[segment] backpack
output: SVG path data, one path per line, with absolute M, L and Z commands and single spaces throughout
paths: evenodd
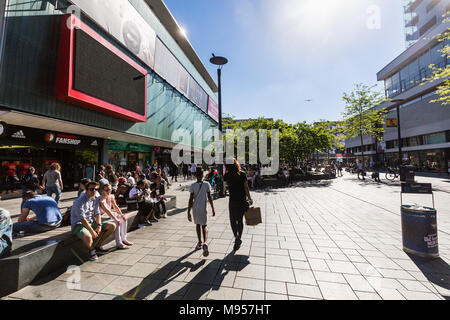
M 62 214 L 62 219 L 60 227 L 70 226 L 71 224 L 71 208 L 73 207 L 71 207 L 67 209 L 65 213 Z

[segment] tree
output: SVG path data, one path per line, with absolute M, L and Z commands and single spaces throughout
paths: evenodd
M 342 129 L 345 139 L 360 137 L 361 141 L 361 146 L 363 166 L 364 166 L 364 151 L 363 136 L 373 136 L 377 141 L 381 141 L 385 126 L 381 125 L 384 121 L 385 116 L 388 112 L 386 108 L 380 109 L 375 108 L 387 100 L 380 92 L 374 90 L 376 86 L 369 86 L 362 84 L 356 84 L 354 91 L 349 94 L 344 93 L 343 99 L 346 104 L 344 113 L 343 114 L 343 124 Z
M 311 154 L 317 152 L 321 152 L 329 150 L 333 145 L 335 138 L 332 134 L 327 126 L 314 126 L 303 122 L 295 124 L 288 124 L 281 120 L 276 120 L 261 118 L 252 120 L 234 121 L 232 117 L 228 117 L 229 121 L 223 126 L 229 130 L 235 130 L 240 129 L 244 131 L 251 129 L 256 129 L 258 141 L 260 130 L 267 130 L 268 138 L 271 139 L 271 131 L 275 129 L 279 130 L 279 153 L 280 159 L 290 164 L 295 165 L 307 158 Z M 246 145 L 246 158 L 250 159 L 249 149 Z M 270 144 L 267 144 L 268 152 L 271 153 Z M 235 139 L 234 143 L 236 150 L 237 142 Z
M 441 81 L 443 80 L 443 83 L 437 87 L 437 92 L 438 98 L 430 101 L 430 103 L 435 103 L 437 102 L 443 105 L 450 105 L 450 64 L 448 64 L 444 67 L 439 68 L 433 65 L 429 65 L 432 71 L 431 77 L 424 79 L 422 85 L 428 82 Z M 450 26 L 446 31 L 436 36 L 439 42 L 447 42 L 445 46 L 442 50 L 438 50 L 447 61 L 450 59 L 450 46 L 448 42 L 450 39 Z M 444 16 L 443 24 L 450 22 L 450 12 L 447 12 Z

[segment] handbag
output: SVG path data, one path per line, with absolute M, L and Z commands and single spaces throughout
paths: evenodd
M 258 207 L 251 207 L 253 208 L 249 208 L 245 213 L 245 215 L 246 225 L 251 226 L 255 226 L 261 223 L 262 223 L 261 209 Z

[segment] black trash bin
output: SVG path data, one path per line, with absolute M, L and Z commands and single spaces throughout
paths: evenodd
M 401 194 L 401 219 L 403 246 L 403 250 L 408 253 L 426 258 L 439 258 L 438 240 L 437 213 L 434 204 L 434 197 L 431 183 L 402 183 Z M 428 194 L 432 196 L 433 202 L 433 207 L 429 207 L 416 205 L 403 205 L 403 194 Z
M 410 165 L 405 165 L 400 167 L 400 180 L 403 182 L 413 182 L 415 181 L 415 177 L 414 166 Z
M 403 250 L 408 253 L 426 258 L 439 258 L 437 221 L 435 208 L 423 207 L 418 207 L 407 205 L 402 205 L 401 210 L 402 233 L 403 243 Z

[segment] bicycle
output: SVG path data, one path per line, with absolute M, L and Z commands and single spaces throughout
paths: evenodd
M 365 171 L 364 170 L 360 170 L 359 172 L 358 170 L 358 179 L 361 180 L 365 180 L 365 176 L 367 175 Z
M 393 181 L 399 177 L 400 177 L 399 172 L 391 168 L 388 168 L 388 170 L 385 176 L 386 176 L 386 179 L 390 181 Z

